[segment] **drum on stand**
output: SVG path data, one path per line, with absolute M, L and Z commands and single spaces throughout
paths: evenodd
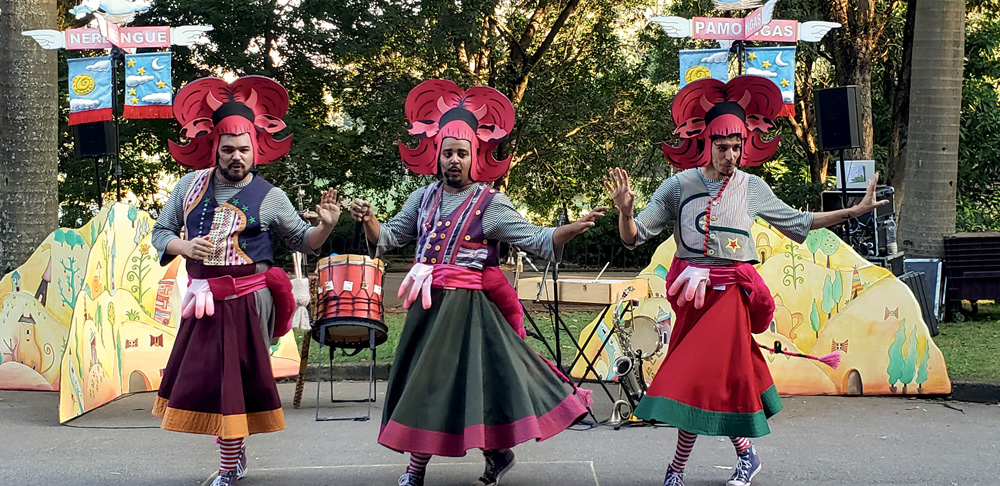
M 317 265 L 318 282 L 316 314 L 311 331 L 312 338 L 323 345 L 333 348 L 366 349 L 386 342 L 388 329 L 384 322 L 384 310 L 382 301 L 384 269 L 384 262 L 362 255 L 345 254 L 322 258 Z M 375 342 L 371 343 L 372 335 Z

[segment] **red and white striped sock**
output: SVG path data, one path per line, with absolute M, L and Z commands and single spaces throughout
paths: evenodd
M 677 446 L 675 456 L 670 468 L 672 471 L 679 473 L 683 473 L 687 462 L 698 434 L 695 434 L 678 429 L 678 435 Z
M 737 454 L 743 455 L 751 446 L 752 444 L 748 438 L 731 436 L 730 438 L 733 444 L 736 449 Z
M 236 467 L 241 450 L 244 444 L 244 438 L 230 439 L 217 438 L 217 442 L 220 448 L 220 475 L 224 474 L 229 471 L 236 469 Z
M 410 474 L 422 477 L 424 476 L 426 468 L 432 456 L 431 454 L 427 454 L 411 453 L 409 465 L 406 472 Z

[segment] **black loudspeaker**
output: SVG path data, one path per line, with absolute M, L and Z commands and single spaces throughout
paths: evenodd
M 109 121 L 88 123 L 71 126 L 75 142 L 75 153 L 77 157 L 97 157 L 117 154 L 117 148 L 114 125 Z
M 857 148 L 862 146 L 862 137 L 860 120 L 861 108 L 858 95 L 858 87 L 852 85 L 814 91 L 814 101 L 819 150 L 824 151 Z

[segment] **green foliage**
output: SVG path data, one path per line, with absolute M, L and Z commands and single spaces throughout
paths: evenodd
M 888 350 L 889 364 L 887 368 L 888 382 L 892 387 L 901 380 L 904 366 L 904 358 L 902 354 L 902 350 L 906 339 L 905 320 L 899 324 L 898 330 L 894 333 L 893 340 Z
M 833 285 L 829 275 L 826 275 L 822 289 L 822 294 L 821 307 L 824 313 L 828 313 L 828 319 L 834 307 L 835 301 L 833 297 Z
M 812 309 L 809 316 L 811 326 L 814 331 L 818 337 L 821 321 L 820 323 L 819 311 L 817 305 L 815 297 L 812 301 Z

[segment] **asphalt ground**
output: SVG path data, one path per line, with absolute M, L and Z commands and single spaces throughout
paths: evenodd
M 994 485 L 1000 483 L 1000 406 L 935 399 L 910 399 L 887 397 L 784 397 L 785 409 L 771 420 L 772 435 L 755 440 L 764 468 L 753 482 L 755 486 L 804 484 L 817 485 Z M 155 395 L 151 392 L 126 396 L 61 426 L 57 420 L 58 394 L 49 392 L 0 391 L 0 485 L 201 485 L 210 480 L 219 462 L 215 444 L 211 437 L 162 431 L 150 411 Z M 346 417 L 366 414 L 366 403 L 330 403 L 329 383 L 307 383 L 301 409 L 292 409 L 294 384 L 279 384 L 287 422 L 287 430 L 248 438 L 250 472 L 239 485 L 395 485 L 409 458 L 376 444 L 384 383 L 378 383 L 378 401 L 373 404 L 371 421 L 316 421 L 316 392 L 321 385 L 320 415 Z M 578 425 L 546 441 L 516 446 L 518 463 L 500 483 L 504 485 L 661 485 L 663 472 L 670 461 L 676 437 L 675 429 L 657 426 L 626 426 L 618 430 L 608 426 Z M 689 486 L 724 485 L 735 463 L 733 447 L 727 438 L 701 437 L 696 444 L 684 479 Z M 433 458 L 428 470 L 427 486 L 469 485 L 481 474 L 483 464 L 481 454 L 474 450 L 462 458 Z M 338 398 L 361 398 L 366 392 L 366 383 L 344 382 L 334 385 Z M 598 396 L 594 413 L 600 421 L 610 417 L 610 401 Z

